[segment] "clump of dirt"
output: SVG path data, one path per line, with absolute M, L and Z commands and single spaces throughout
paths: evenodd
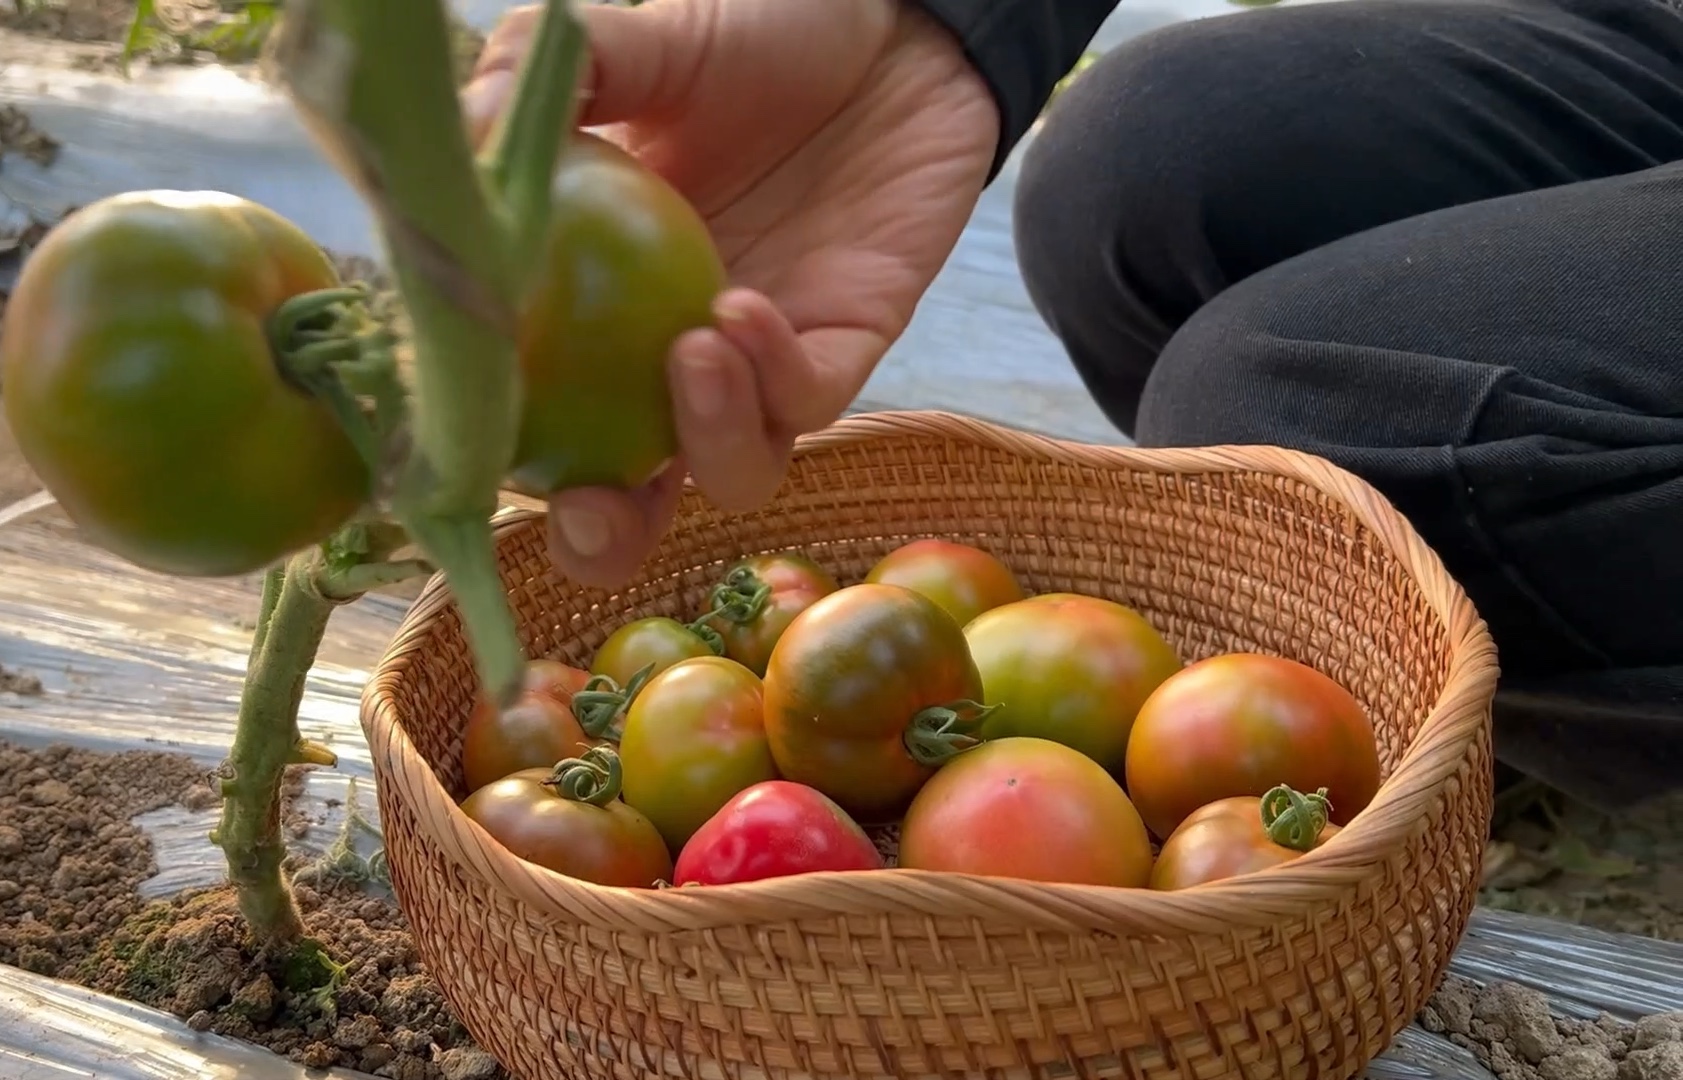
M 44 688 L 39 678 L 24 671 L 8 669 L 0 663 L 0 693 L 7 693 L 22 696 L 41 696 L 44 692 Z
M 135 888 L 157 870 L 149 840 L 130 820 L 137 815 L 190 799 L 207 785 L 207 771 L 184 756 L 142 751 L 110 755 L 60 746 L 32 751 L 0 740 L 0 963 L 52 976 L 79 960 L 142 906 Z
M 1552 1015 L 1546 997 L 1539 991 L 1511 983 L 1482 984 L 1452 975 L 1420 1014 L 1420 1025 L 1472 1051 L 1476 1058 L 1500 1080 L 1677 1080 L 1683 1076 L 1683 1012 L 1646 1016 L 1632 1025 L 1606 1014 L 1593 1021 Z
M 175 1013 L 195 1028 L 253 1042 L 311 1068 L 351 1067 L 395 1080 L 507 1080 L 508 1074 L 487 1054 L 475 1047 L 416 956 L 404 918 L 392 902 L 369 897 L 350 884 L 333 882 L 295 887 L 308 932 L 321 949 L 277 960 L 256 957 L 229 890 L 215 889 L 153 904 L 130 919 L 80 971 L 88 985 Z

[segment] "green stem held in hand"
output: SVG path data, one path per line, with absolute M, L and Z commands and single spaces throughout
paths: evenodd
M 392 511 L 451 583 L 484 685 L 496 701 L 510 705 L 520 693 L 525 659 L 496 569 L 488 521 L 515 452 L 521 391 L 515 346 L 521 309 L 550 228 L 550 185 L 571 121 L 586 41 L 568 0 L 549 0 L 487 171 L 473 160 L 452 78 L 447 22 L 442 0 L 291 0 L 274 51 L 295 102 L 318 143 L 359 190 L 375 214 L 412 333 L 413 383 L 409 453 L 392 490 Z
M 919 764 L 932 768 L 938 767 L 959 754 L 978 746 L 982 742 L 977 733 L 988 716 L 996 710 L 998 706 L 985 706 L 975 701 L 963 700 L 944 705 L 928 707 L 916 714 L 905 730 L 903 742 L 910 757 Z
M 1262 824 L 1271 842 L 1302 853 L 1312 850 L 1328 823 L 1331 808 L 1325 787 L 1310 795 L 1299 793 L 1286 784 L 1272 789 L 1261 798 Z

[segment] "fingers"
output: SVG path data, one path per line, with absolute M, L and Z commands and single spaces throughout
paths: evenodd
M 686 92 L 685 81 L 696 69 L 708 36 L 696 22 L 695 5 L 654 4 L 630 8 L 604 4 L 582 5 L 577 12 L 590 42 L 591 61 L 581 94 L 580 125 L 593 126 L 633 119 L 681 104 Z M 487 39 L 469 83 L 462 92 L 463 107 L 473 144 L 481 144 L 511 100 L 518 70 L 531 46 L 542 8 L 528 5 L 509 11 Z
M 588 586 L 616 588 L 635 575 L 666 533 L 681 493 L 686 472 L 682 461 L 675 461 L 647 484 L 631 493 L 599 488 L 575 489 L 552 496 L 549 508 L 549 552 L 561 571 L 572 579 Z

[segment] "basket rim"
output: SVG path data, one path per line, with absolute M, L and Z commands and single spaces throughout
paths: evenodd
M 1451 660 L 1445 684 L 1408 750 L 1370 804 L 1321 847 L 1268 871 L 1175 892 L 1050 883 L 906 869 L 817 873 L 696 889 L 623 889 L 573 879 L 513 857 L 460 810 L 397 721 L 396 686 L 420 646 L 426 627 L 454 603 L 442 575 L 435 575 L 411 607 L 365 687 L 359 714 L 383 791 L 393 772 L 404 774 L 406 790 L 420 801 L 410 810 L 462 869 L 489 878 L 537 910 L 605 928 L 657 933 L 765 923 L 788 924 L 804 918 L 868 913 L 999 919 L 1058 932 L 1139 933 L 1155 937 L 1267 927 L 1358 886 L 1425 826 L 1430 809 L 1488 726 L 1498 673 L 1495 642 L 1471 601 L 1408 521 L 1374 487 L 1340 467 L 1308 453 L 1263 444 L 1159 449 L 1077 443 L 1009 428 L 969 416 L 931 410 L 858 413 L 796 441 L 794 456 L 885 439 L 916 437 L 956 440 L 1044 462 L 1160 474 L 1263 473 L 1304 483 L 1339 502 L 1397 558 L 1448 631 Z M 543 524 L 543 512 L 514 505 L 493 517 L 494 541 Z

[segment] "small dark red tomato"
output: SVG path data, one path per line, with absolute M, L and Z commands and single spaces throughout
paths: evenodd
M 1176 890 L 1252 873 L 1289 862 L 1320 846 L 1340 831 L 1339 826 L 1326 823 L 1326 803 L 1316 795 L 1302 796 L 1282 788 L 1262 799 L 1246 796 L 1223 799 L 1201 808 L 1186 818 L 1162 846 L 1151 875 L 1150 887 L 1161 890 Z
M 514 856 L 567 876 L 605 886 L 646 889 L 671 878 L 671 857 L 658 831 L 645 816 L 618 799 L 618 767 L 612 749 L 604 746 L 590 749 L 582 758 L 559 763 L 555 769 L 526 769 L 477 790 L 461 803 L 462 810 Z
M 987 742 L 956 757 L 935 774 L 914 798 L 901 826 L 899 867 L 1049 882 L 1119 887 L 1143 887 L 1149 879 L 1152 855 L 1146 828 L 1124 791 L 1102 767 L 1076 750 L 1050 740 L 1014 737 Z
M 1183 666 L 1174 649 L 1145 618 L 1130 608 L 1105 599 L 1071 594 L 1046 594 L 989 610 L 965 627 L 966 639 L 982 679 L 985 703 L 994 708 L 981 732 L 985 739 L 1019 736 L 1050 739 L 1083 752 L 1117 776 L 1122 774 L 1130 731 L 1140 708 L 1155 689 Z
M 716 655 L 703 638 L 682 623 L 668 617 L 648 617 L 629 622 L 616 629 L 597 650 L 591 666 L 592 674 L 609 677 L 621 688 L 628 687 L 636 676 L 646 670 L 645 680 L 652 678 L 683 660 Z
M 816 872 L 882 869 L 884 860 L 863 829 L 834 802 L 809 786 L 777 779 L 757 784 L 733 797 L 692 836 L 679 855 L 674 872 L 674 885 L 719 885 Z
M 898 585 L 919 592 L 947 611 L 962 628 L 982 613 L 1025 598 L 1023 589 L 1011 570 L 993 555 L 974 547 L 941 539 L 930 538 L 910 542 L 891 552 L 877 563 L 866 576 L 866 582 Z
M 561 760 L 578 756 L 594 742 L 586 734 L 570 707 L 574 695 L 585 688 L 591 677 L 588 673 L 553 660 L 537 660 L 528 662 L 522 695 L 515 705 L 501 711 L 483 694 L 474 704 L 463 733 L 462 755 L 465 784 L 469 792 L 521 770 L 552 767 Z
M 704 620 L 723 640 L 724 654 L 763 678 L 773 649 L 793 619 L 823 597 L 835 592 L 839 587 L 834 577 L 800 552 L 787 552 L 749 557 L 730 569 L 710 596 L 712 614 Z
M 1165 840 L 1193 810 L 1224 798 L 1245 795 L 1260 797 L 1282 783 L 1302 792 L 1327 788 L 1333 822 L 1342 826 L 1368 805 L 1380 787 L 1381 769 L 1373 728 L 1359 702 L 1333 679 L 1299 662 L 1267 655 L 1240 653 L 1215 656 L 1191 665 L 1164 681 L 1141 707 L 1128 739 L 1125 773 L 1128 791 L 1153 834 Z

